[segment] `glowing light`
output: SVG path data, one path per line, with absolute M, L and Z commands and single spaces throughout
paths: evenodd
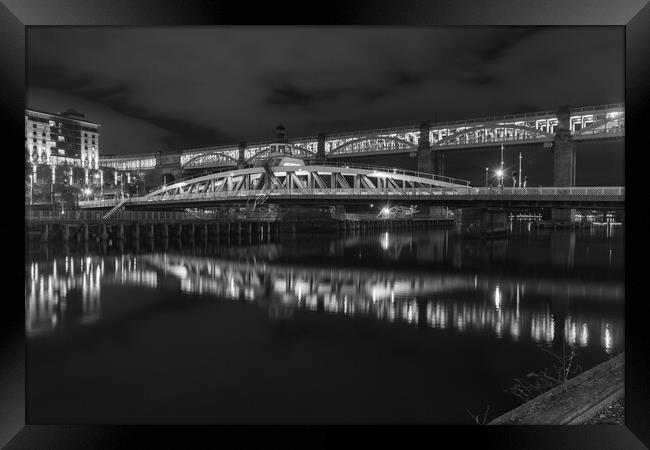
M 498 283 L 495 289 L 495 306 L 497 310 L 499 310 L 501 305 L 501 295 L 500 286 Z
M 502 177 L 504 173 L 503 170 L 499 169 L 496 171 L 496 175 L 499 177 Z

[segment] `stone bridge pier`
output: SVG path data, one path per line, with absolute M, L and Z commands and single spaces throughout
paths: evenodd
M 444 152 L 439 150 L 435 151 L 432 150 L 429 138 L 430 134 L 430 123 L 427 121 L 423 121 L 420 125 L 418 149 L 417 154 L 417 170 L 421 172 L 432 173 L 440 175 L 444 175 Z
M 567 106 L 559 107 L 558 114 L 558 123 L 555 136 L 553 149 L 554 157 L 554 162 L 553 185 L 557 187 L 570 187 L 575 186 L 576 176 L 576 145 L 572 138 L 570 127 L 570 111 Z M 551 218 L 553 222 L 565 222 L 572 221 L 575 216 L 575 209 L 567 209 L 551 208 Z

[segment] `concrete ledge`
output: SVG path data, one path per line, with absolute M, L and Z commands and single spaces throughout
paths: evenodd
M 489 425 L 572 425 L 584 423 L 596 415 L 599 411 L 621 398 L 624 394 L 624 373 L 625 357 L 623 353 L 571 379 L 564 385 L 560 385 L 490 422 Z

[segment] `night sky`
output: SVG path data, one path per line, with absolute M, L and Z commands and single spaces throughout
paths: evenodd
M 278 122 L 285 125 L 289 138 L 331 132 L 417 124 L 426 119 L 439 121 L 555 109 L 560 105 L 580 106 L 624 102 L 624 29 L 583 27 L 461 27 L 449 28 L 355 27 L 168 27 L 142 28 L 104 27 L 29 27 L 27 37 L 28 76 L 27 107 L 54 112 L 72 107 L 85 113 L 87 119 L 101 123 L 100 154 L 131 154 L 270 139 Z M 621 184 L 623 175 L 623 143 L 587 144 L 591 158 L 578 156 L 578 184 Z M 446 173 L 480 182 L 486 164 L 492 164 L 494 152 L 467 152 L 449 157 Z M 549 152 L 539 149 L 525 158 L 529 167 L 537 157 L 539 166 L 549 165 Z M 413 166 L 414 161 L 403 155 L 400 162 L 383 159 L 380 163 Z M 518 150 L 509 149 L 508 162 L 514 164 Z M 538 179 L 545 184 L 547 169 Z

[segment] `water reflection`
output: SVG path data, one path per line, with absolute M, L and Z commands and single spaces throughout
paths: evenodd
M 528 341 L 545 347 L 564 340 L 571 347 L 598 346 L 608 354 L 623 349 L 623 321 L 618 309 L 624 300 L 623 284 L 615 279 L 586 280 L 574 277 L 559 278 L 545 274 L 495 273 L 492 267 L 477 268 L 471 261 L 484 259 L 487 251 L 494 262 L 500 254 L 517 254 L 521 246 L 501 241 L 485 244 L 482 251 L 475 245 L 469 253 L 460 240 L 450 244 L 446 232 L 415 241 L 412 236 L 395 236 L 383 232 L 378 239 L 348 238 L 327 243 L 331 256 L 347 256 L 351 247 L 361 258 L 378 250 L 408 263 L 409 258 L 444 263 L 431 269 L 412 271 L 393 266 L 374 268 L 319 264 L 313 253 L 319 249 L 317 244 L 311 250 L 309 262 L 286 263 L 287 249 L 281 245 L 261 245 L 251 249 L 232 247 L 219 250 L 220 256 L 183 254 L 171 251 L 137 255 L 103 256 L 68 256 L 28 264 L 26 272 L 26 329 L 29 337 L 80 324 L 88 324 L 102 320 L 101 289 L 111 286 L 130 286 L 152 290 L 161 289 L 204 297 L 238 301 L 255 304 L 267 311 L 270 319 L 290 319 L 296 314 L 324 313 L 353 318 L 369 318 L 390 323 L 462 333 L 483 333 L 515 342 Z M 577 253 L 575 236 L 560 244 L 554 238 L 550 263 L 575 268 Z M 611 261 L 612 249 L 607 249 L 607 258 Z

